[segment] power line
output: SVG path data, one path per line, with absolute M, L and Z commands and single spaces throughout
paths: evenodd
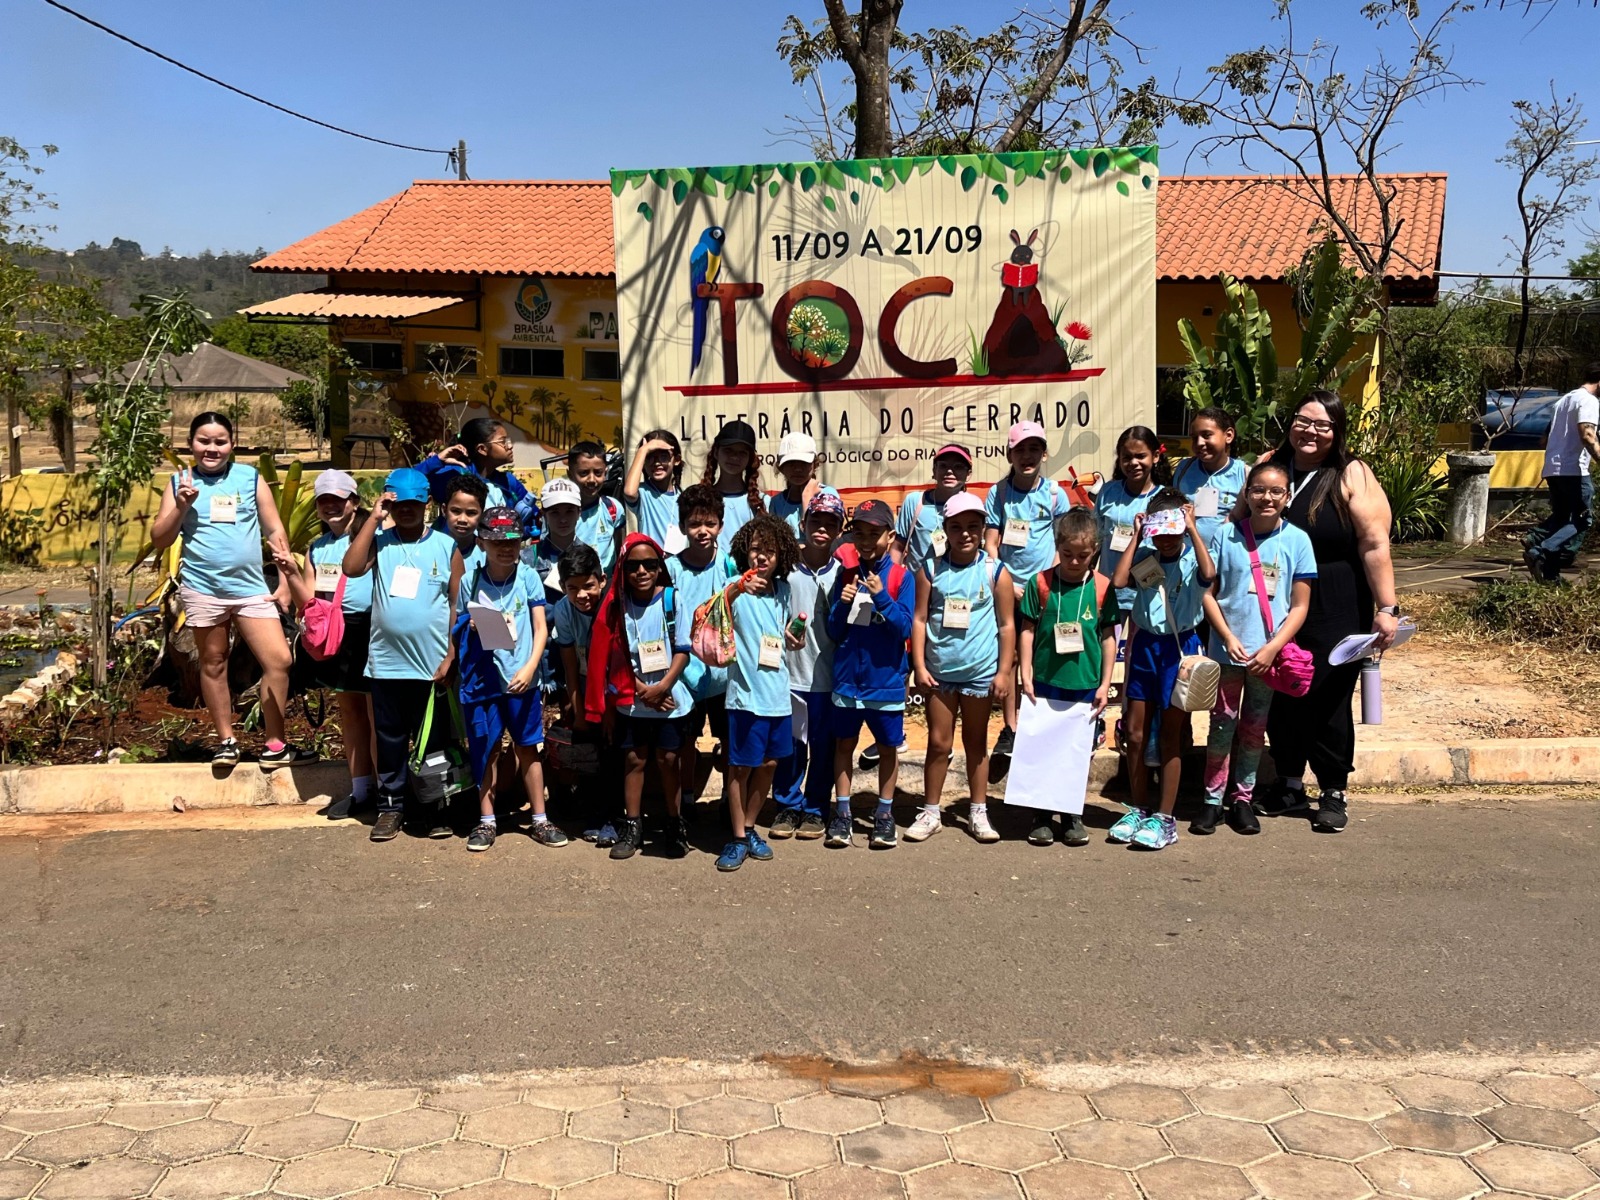
M 464 164 L 457 160 L 458 149 L 427 148 L 400 143 L 368 135 L 332 124 L 286 107 L 244 90 L 177 60 L 55 0 L 43 0 L 47 5 L 169 64 L 245 98 L 285 114 L 340 134 L 393 148 L 420 153 L 445 155 L 452 167 L 459 167 L 464 178 Z

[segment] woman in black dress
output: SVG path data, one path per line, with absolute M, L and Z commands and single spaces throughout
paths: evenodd
M 1380 650 L 1391 645 L 1399 619 L 1389 541 L 1391 514 L 1388 498 L 1370 469 L 1346 450 L 1347 416 L 1343 400 L 1330 390 L 1309 393 L 1293 415 L 1285 442 L 1271 457 L 1289 469 L 1292 499 L 1285 518 L 1309 534 L 1318 567 L 1309 613 L 1295 640 L 1315 656 L 1315 673 L 1310 691 L 1303 697 L 1276 695 L 1269 715 L 1268 736 L 1279 779 L 1256 803 L 1261 814 L 1273 816 L 1308 806 L 1302 779 L 1308 764 L 1321 788 L 1318 807 L 1312 818 L 1316 831 L 1337 833 L 1347 826 L 1346 786 L 1354 765 L 1355 736 L 1352 701 L 1361 663 L 1330 666 L 1328 654 L 1345 636 L 1377 632 Z

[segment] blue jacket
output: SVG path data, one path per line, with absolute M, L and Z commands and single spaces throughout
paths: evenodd
M 908 569 L 884 559 L 878 566 L 886 568 L 884 589 L 873 597 L 874 612 L 870 625 L 852 625 L 848 621 L 851 605 L 840 598 L 844 584 L 843 572 L 835 586 L 827 618 L 828 634 L 835 641 L 833 693 L 854 699 L 870 701 L 904 701 L 909 664 L 906 645 L 913 626 L 914 583 Z
M 503 470 L 496 470 L 486 475 L 473 466 L 465 468 L 443 461 L 436 453 L 424 459 L 417 467 L 428 479 L 432 498 L 442 507 L 445 503 L 447 486 L 451 475 L 465 471 L 495 485 L 512 498 L 512 504 L 529 536 L 539 536 L 541 532 L 540 511 L 535 497 L 514 474 Z M 438 526 L 444 528 L 442 512 Z

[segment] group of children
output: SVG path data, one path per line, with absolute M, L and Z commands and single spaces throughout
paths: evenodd
M 1119 744 L 1125 747 L 1133 803 L 1111 829 L 1111 840 L 1158 850 L 1177 840 L 1173 814 L 1187 714 L 1169 703 L 1181 659 L 1198 651 L 1201 625 L 1223 674 L 1208 741 L 1205 808 L 1191 831 L 1210 834 L 1223 817 L 1241 833 L 1259 829 L 1250 804 L 1271 695 L 1266 671 L 1303 621 L 1316 568 L 1307 536 L 1284 520 L 1290 485 L 1283 469 L 1264 460 L 1249 470 L 1231 454 L 1233 421 L 1208 409 L 1193 417 L 1193 454 L 1172 473 L 1157 435 L 1135 426 L 1117 439 L 1115 472 L 1088 509 L 1042 473 L 1048 448 L 1043 427 L 1022 421 L 1008 433 L 1009 473 L 982 499 L 967 491 L 972 453 L 953 443 L 935 452 L 931 488 L 909 496 L 897 515 L 877 498 L 853 508 L 818 480 L 815 441 L 793 433 L 778 448 L 782 490 L 763 492 L 754 430 L 739 420 L 721 427 L 700 482 L 683 487 L 683 448 L 667 429 L 645 434 L 617 499 L 604 494 L 605 448 L 585 442 L 571 448 L 567 473 L 533 494 L 510 472 L 510 436 L 492 419 L 469 421 L 455 446 L 386 478 L 380 500 L 363 512 L 354 478 L 324 471 L 313 485 L 325 533 L 296 560 L 256 472 L 231 461 L 232 429 L 220 414 L 201 414 L 190 431 L 195 466 L 175 477 L 154 526 L 158 547 L 183 531 L 182 596 L 200 646 L 206 699 L 218 729 L 218 764 L 238 762 L 226 684 L 227 625 L 234 623 L 262 663 L 267 768 L 307 757 L 281 740 L 290 657 L 277 613 L 323 601 L 341 608 L 345 629 L 336 653 L 311 664 L 312 682 L 337 691 L 353 786 L 333 815 L 375 804 L 374 842 L 396 837 L 410 808 L 418 831 L 450 837 L 443 809 L 409 803 L 407 781 L 424 714 L 448 710 L 464 731 L 480 812 L 467 848 L 486 851 L 497 837 L 497 805 L 515 779 L 530 802 L 534 840 L 555 847 L 569 839 L 546 815 L 543 746 L 549 722 L 565 742 L 598 748 L 590 838 L 624 860 L 645 846 L 644 798 L 652 780 L 661 791 L 663 818 L 648 839 L 669 857 L 689 852 L 685 812 L 701 777 L 696 745 L 708 728 L 720 748 L 730 836 L 715 865 L 726 872 L 774 853 L 755 825 L 770 794 L 778 808 L 768 836 L 853 844 L 852 777 L 864 729 L 878 764 L 870 847 L 890 849 L 901 837 L 891 813 L 910 682 L 926 700 L 928 737 L 923 806 L 903 835 L 920 842 L 943 828 L 940 801 L 959 723 L 971 798 L 968 830 L 980 843 L 999 840 L 986 808 L 991 772 L 1000 776 L 1044 708 L 1072 708 L 1092 721 L 1107 708 L 1120 647 L 1126 665 Z M 1030 842 L 1086 844 L 1081 803 L 1036 813 Z M 733 653 L 706 653 L 695 616 L 723 612 Z M 282 579 L 270 592 L 260 567 L 262 534 Z M 996 703 L 1005 725 L 991 752 L 987 730 Z M 1029 762 L 1050 764 L 1051 748 L 1035 743 Z M 1149 764 L 1160 766 L 1159 794 L 1152 800 Z

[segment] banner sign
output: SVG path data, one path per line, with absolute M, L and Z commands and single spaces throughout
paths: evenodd
M 942 443 L 959 442 L 975 455 L 974 483 L 994 482 L 1005 473 L 1006 434 L 1015 420 L 1037 420 L 1048 431 L 1048 474 L 1110 472 L 1116 435 L 1129 424 L 1153 424 L 1155 409 L 1155 146 L 611 172 L 626 445 L 657 426 L 677 433 L 694 469 L 722 424 L 740 418 L 756 428 L 759 452 L 771 463 L 781 437 L 793 429 L 811 434 L 826 458 L 818 473 L 830 485 L 888 494 L 927 483 L 932 454 Z

